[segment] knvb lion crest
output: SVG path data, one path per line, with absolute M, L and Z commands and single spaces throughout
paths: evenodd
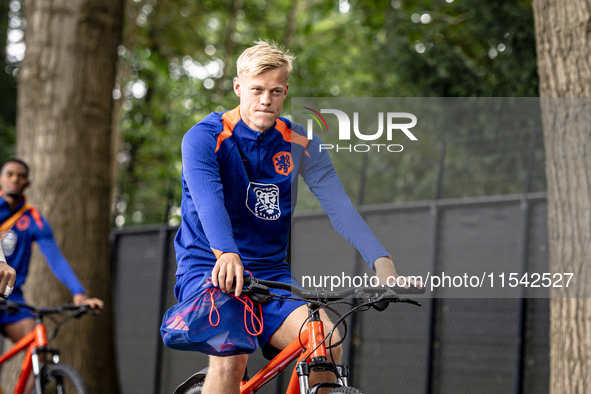
M 275 171 L 279 174 L 287 176 L 291 173 L 293 168 L 292 157 L 290 152 L 281 151 L 273 156 L 273 162 L 275 169 Z
M 257 217 L 266 220 L 275 220 L 279 218 L 281 214 L 279 203 L 279 188 L 273 184 L 264 184 L 251 182 L 247 190 L 246 204 L 249 210 Z

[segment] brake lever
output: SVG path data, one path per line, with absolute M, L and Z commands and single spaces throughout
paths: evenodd
M 241 294 L 247 296 L 255 303 L 260 304 L 265 303 L 269 299 L 270 295 L 270 289 L 267 287 L 259 283 L 255 278 L 251 278 L 249 286 L 243 286 Z M 235 290 L 231 290 L 226 294 L 235 294 Z
M 422 305 L 421 303 L 415 300 L 411 299 L 398 299 L 398 300 L 394 302 L 397 302 L 408 303 L 413 305 L 421 307 Z
M 388 290 L 377 298 L 372 306 L 375 310 L 379 311 L 383 311 L 388 307 L 391 302 L 397 302 L 398 299 L 399 301 L 399 296 L 393 291 L 392 290 Z

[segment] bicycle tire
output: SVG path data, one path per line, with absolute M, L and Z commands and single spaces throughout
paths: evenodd
M 185 394 L 201 394 L 203 389 L 204 381 L 197 383 L 188 388 L 185 392 Z
M 202 388 L 208 371 L 208 367 L 206 367 L 201 370 L 190 377 L 184 382 L 176 388 L 173 394 L 199 394 L 202 392 Z
M 43 382 L 43 392 L 47 393 L 68 394 L 72 393 L 83 394 L 89 394 L 90 392 L 88 386 L 79 372 L 72 365 L 59 363 L 60 364 L 48 364 L 44 366 L 42 370 Z
M 330 391 L 329 394 L 340 394 L 338 393 L 345 394 L 363 394 L 363 392 L 353 387 L 340 387 Z

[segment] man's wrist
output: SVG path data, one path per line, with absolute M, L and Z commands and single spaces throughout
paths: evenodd
M 376 258 L 373 264 L 375 270 L 376 268 L 377 270 L 378 266 L 389 266 L 391 263 L 393 266 L 393 261 L 390 255 L 386 256 L 383 256 Z
M 376 273 L 387 273 L 388 275 L 392 275 L 396 276 L 398 275 L 395 267 L 391 257 L 389 256 L 383 256 L 381 257 L 380 257 L 374 261 L 374 269 Z
M 228 250 L 224 251 L 211 248 L 217 260 L 218 259 L 223 255 L 226 254 L 234 254 L 239 256 L 239 253 L 235 251 L 231 250 Z

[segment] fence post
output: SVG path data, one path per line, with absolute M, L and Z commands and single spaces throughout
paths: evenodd
M 166 292 L 168 285 L 168 263 L 170 256 L 170 249 L 168 233 L 169 233 L 167 224 L 162 224 L 159 231 L 161 246 L 160 285 L 158 296 L 160 301 L 159 306 L 159 312 L 157 316 L 161 318 L 164 314 L 167 306 L 167 301 Z M 162 382 L 163 348 L 163 342 L 158 339 L 155 354 L 156 359 L 155 363 L 154 380 L 154 394 L 160 394 Z M 161 320 L 158 321 L 158 326 L 160 326 Z
M 358 375 L 355 364 L 356 355 L 359 349 L 359 345 L 356 345 L 362 341 L 355 340 L 360 337 L 361 325 L 361 321 L 358 317 L 358 313 L 353 313 L 350 318 L 351 339 L 347 358 L 347 364 L 353 372 L 352 375 L 354 376 Z M 361 216 L 365 221 L 361 208 L 365 200 L 365 189 L 367 174 L 369 155 L 363 155 L 362 167 L 360 174 L 360 182 L 357 199 L 357 208 Z M 359 253 L 355 252 L 353 271 L 353 277 L 360 276 L 361 266 L 363 262 Z M 353 299 L 352 309 L 356 307 L 358 303 L 357 299 Z M 355 384 L 352 380 L 349 384 Z
M 438 202 L 442 197 L 443 189 L 444 163 L 446 152 L 446 141 L 442 139 L 440 150 L 440 155 L 438 163 L 438 174 L 436 187 L 435 198 L 431 205 L 431 214 L 433 218 L 433 245 L 432 262 L 434 275 L 438 275 L 441 271 L 439 256 L 440 211 Z M 435 388 L 436 365 L 435 360 L 437 356 L 437 342 L 438 334 L 437 330 L 438 324 L 439 302 L 438 298 L 432 295 L 429 313 L 429 337 L 428 358 L 427 375 L 425 391 L 428 394 L 433 393 Z
M 529 237 L 530 207 L 528 195 L 531 191 L 532 179 L 534 171 L 535 158 L 536 130 L 532 128 L 531 137 L 531 142 L 528 166 L 528 171 L 525 182 L 524 191 L 521 198 L 522 220 L 522 244 L 520 268 L 521 277 L 528 272 L 529 244 Z M 515 385 L 514 393 L 521 394 L 524 392 L 524 375 L 526 351 L 528 309 L 529 303 L 525 289 L 520 287 L 520 293 L 518 323 L 518 333 L 516 351 L 516 369 Z

